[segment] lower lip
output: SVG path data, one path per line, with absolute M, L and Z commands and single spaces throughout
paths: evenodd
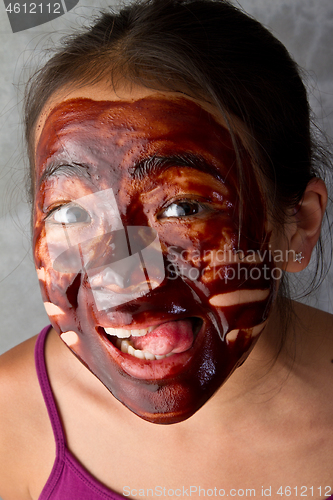
M 191 348 L 182 353 L 177 353 L 159 360 L 142 360 L 129 354 L 123 353 L 112 344 L 112 342 L 107 339 L 106 334 L 99 334 L 104 346 L 109 354 L 121 369 L 130 376 L 138 379 L 147 380 L 159 380 L 172 378 L 184 371 L 185 367 L 189 364 L 195 353 L 199 347 L 201 335 L 204 328 L 202 326 L 200 331 L 197 335 Z

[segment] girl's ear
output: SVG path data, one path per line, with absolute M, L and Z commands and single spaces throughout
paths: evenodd
M 289 272 L 297 272 L 303 270 L 308 264 L 310 260 L 312 252 L 320 236 L 321 226 L 327 203 L 327 190 L 324 182 L 320 179 L 314 177 L 308 184 L 301 201 L 295 209 L 295 213 L 292 217 L 292 224 L 288 227 L 293 228 L 291 234 L 288 235 L 289 243 L 288 261 L 285 269 Z

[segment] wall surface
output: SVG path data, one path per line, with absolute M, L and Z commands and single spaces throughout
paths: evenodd
M 20 111 L 24 80 L 41 58 L 41 48 L 51 46 L 61 35 L 69 31 L 71 26 L 80 25 L 97 7 L 105 7 L 113 2 L 93 0 L 80 0 L 76 8 L 59 18 L 41 26 L 16 33 L 12 33 L 3 3 L 0 3 L 0 209 L 0 353 L 38 332 L 48 321 L 41 301 L 30 249 L 30 219 L 29 208 L 25 201 L 25 174 L 26 160 L 23 150 Z M 333 4 L 331 0 L 240 0 L 238 4 L 270 28 L 279 39 L 284 42 L 296 60 L 306 71 L 311 103 L 318 119 L 318 124 L 329 136 L 333 138 Z M 331 273 L 319 292 L 311 298 L 311 303 L 323 309 L 333 311 L 329 294 L 333 279 Z

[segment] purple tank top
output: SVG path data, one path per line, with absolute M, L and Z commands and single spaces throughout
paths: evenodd
M 124 497 L 110 490 L 96 479 L 88 472 L 83 467 L 68 450 L 62 425 L 51 388 L 46 369 L 44 351 L 45 341 L 51 326 L 48 326 L 41 331 L 36 342 L 35 353 L 35 357 L 36 369 L 41 389 L 52 426 L 56 444 L 56 458 L 50 475 L 38 500 L 124 500 Z
M 48 412 L 53 430 L 56 444 L 56 458 L 50 475 L 38 500 L 124 500 L 125 497 L 113 492 L 97 480 L 88 472 L 83 467 L 68 450 L 62 425 L 55 402 L 47 373 L 44 352 L 45 341 L 48 333 L 51 328 L 51 324 L 42 330 L 39 335 L 36 343 L 35 352 L 35 357 L 36 369 L 41 389 Z M 325 499 L 328 500 L 333 500 L 333 494 Z

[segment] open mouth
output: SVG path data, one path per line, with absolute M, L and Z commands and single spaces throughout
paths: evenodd
M 140 329 L 106 328 L 99 327 L 99 332 L 120 351 L 141 360 L 151 361 L 164 359 L 173 355 L 188 351 L 192 346 L 203 324 L 203 319 L 196 317 L 191 317 L 175 321 L 171 321 Z

